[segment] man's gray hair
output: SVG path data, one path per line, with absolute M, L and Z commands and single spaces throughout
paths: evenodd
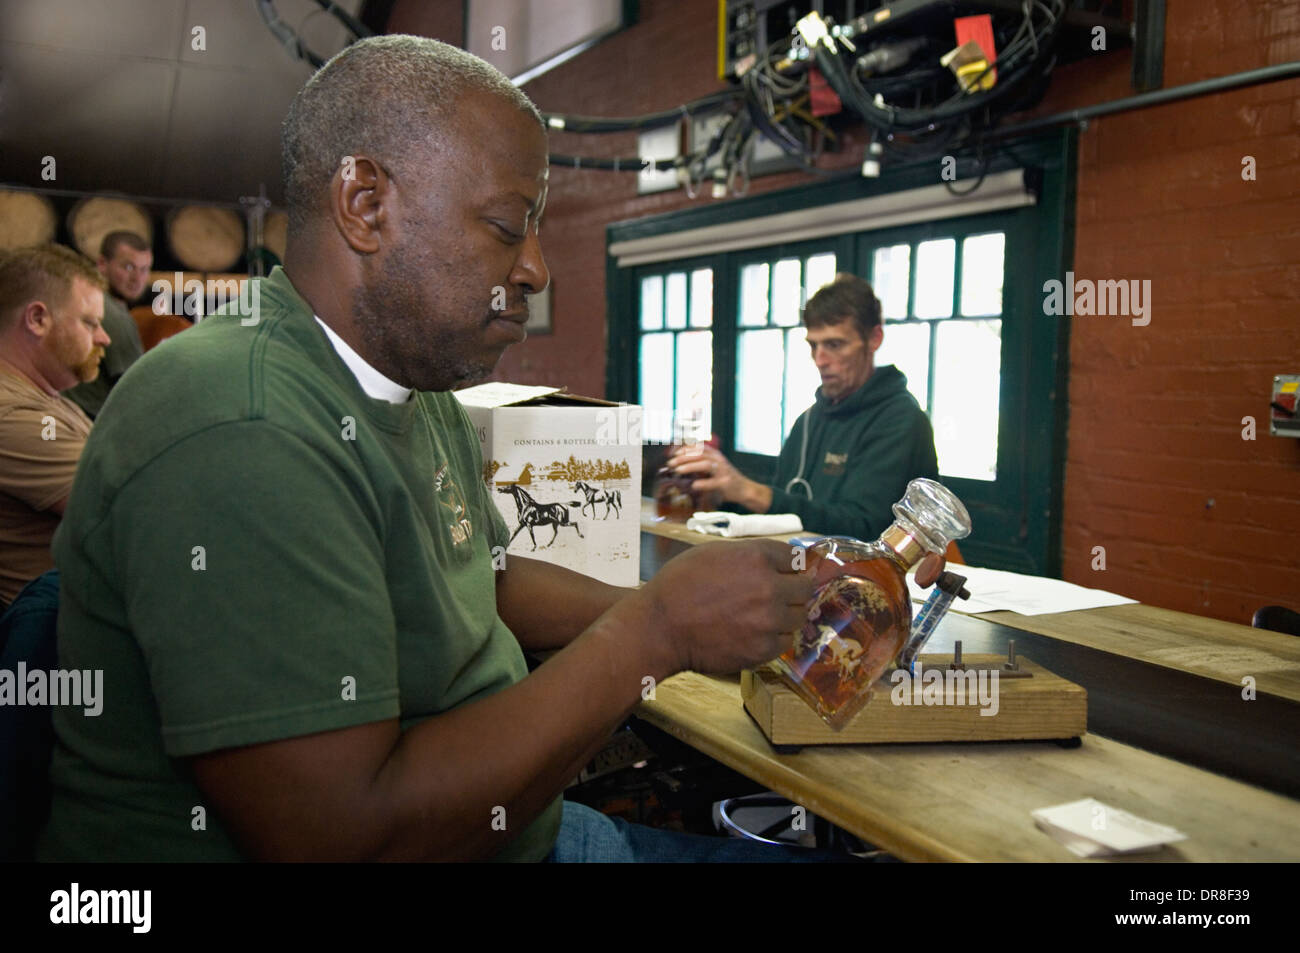
M 316 72 L 296 95 L 282 127 L 282 172 L 291 230 L 298 231 L 325 201 L 327 186 L 346 155 L 368 154 L 397 176 L 410 169 L 413 156 L 425 150 L 435 153 L 451 131 L 449 123 L 462 96 L 475 91 L 496 94 L 534 117 L 545 130 L 545 124 L 534 104 L 495 67 L 463 50 L 429 38 L 406 35 L 387 35 L 363 39 L 341 51 Z

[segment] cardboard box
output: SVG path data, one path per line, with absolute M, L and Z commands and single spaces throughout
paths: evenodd
M 641 407 L 570 394 L 559 388 L 490 383 L 456 392 L 479 436 L 484 463 L 484 480 L 513 537 L 506 552 L 565 566 L 615 586 L 638 586 L 640 549 Z

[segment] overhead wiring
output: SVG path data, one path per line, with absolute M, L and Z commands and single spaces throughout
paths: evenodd
M 802 18 L 792 34 L 767 44 L 738 75 L 736 85 L 670 108 L 634 116 L 593 116 L 550 111 L 541 113 L 548 129 L 581 135 L 644 132 L 686 124 L 685 153 L 667 159 L 644 155 L 604 157 L 552 152 L 550 162 L 559 167 L 618 172 L 674 172 L 690 193 L 711 179 L 715 195 L 747 189 L 758 143 L 765 139 L 803 171 L 832 177 L 843 173 L 818 167 L 822 151 L 838 143 L 836 112 L 859 118 L 870 132 L 862 175 L 880 175 L 881 164 L 926 161 L 974 145 L 980 168 L 976 189 L 988 168 L 987 142 L 1006 115 L 1032 106 L 1042 97 L 1056 60 L 1056 45 L 1067 14 L 1068 0 L 1023 0 L 1016 9 L 990 15 L 998 51 L 989 50 L 986 62 L 966 60 L 959 76 L 940 62 L 953 34 L 940 27 L 879 29 L 865 16 L 840 26 L 814 12 Z M 300 32 L 279 17 L 272 0 L 253 0 L 267 26 L 291 57 L 319 66 L 326 60 L 307 45 Z M 314 0 L 321 10 L 335 17 L 350 34 L 349 43 L 371 32 L 334 0 Z
M 323 66 L 327 59 L 308 47 L 297 28 L 291 26 L 278 15 L 272 0 L 253 0 L 261 17 L 271 32 L 293 59 L 309 63 L 313 68 L 318 69 Z M 349 45 L 356 40 L 373 35 L 372 31 L 347 11 L 331 0 L 315 0 L 322 11 L 333 16 L 348 30 L 350 37 L 344 45 Z

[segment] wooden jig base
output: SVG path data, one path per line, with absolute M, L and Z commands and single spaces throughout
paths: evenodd
M 870 702 L 839 732 L 828 727 L 801 697 L 768 668 L 742 672 L 741 690 L 745 708 L 773 745 L 1052 740 L 1078 738 L 1087 732 L 1087 697 L 1085 689 L 1020 656 L 1017 672 L 1005 671 L 1003 655 L 964 654 L 964 669 L 976 671 L 984 686 L 983 699 L 968 677 L 961 688 L 971 685 L 972 691 L 957 691 L 957 684 L 948 675 L 954 655 L 923 655 L 916 660 L 920 681 L 891 682 L 889 672 L 878 682 Z M 990 672 L 997 670 L 996 692 Z M 943 676 L 942 684 L 927 672 Z

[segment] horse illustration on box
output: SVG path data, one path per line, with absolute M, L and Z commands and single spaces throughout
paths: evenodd
M 539 503 L 516 482 L 496 488 L 499 493 L 512 495 L 517 507 L 519 523 L 507 544 L 507 550 L 514 539 L 526 527 L 535 551 L 537 547 L 534 531 L 534 527 L 550 525 L 553 529 L 553 537 L 545 546 L 550 547 L 558 536 L 558 529 L 562 527 L 573 527 L 580 538 L 584 538 L 576 521 L 571 521 L 568 507 L 579 506 L 578 502 L 568 503 Z
M 584 515 L 586 508 L 590 505 L 592 518 L 596 519 L 596 505 L 603 502 L 606 506 L 606 511 L 602 519 L 608 519 L 612 508 L 616 516 L 621 516 L 621 492 L 617 490 L 600 489 L 592 486 L 584 481 L 578 481 L 572 485 L 572 491 L 584 493 L 585 500 L 579 512 Z

